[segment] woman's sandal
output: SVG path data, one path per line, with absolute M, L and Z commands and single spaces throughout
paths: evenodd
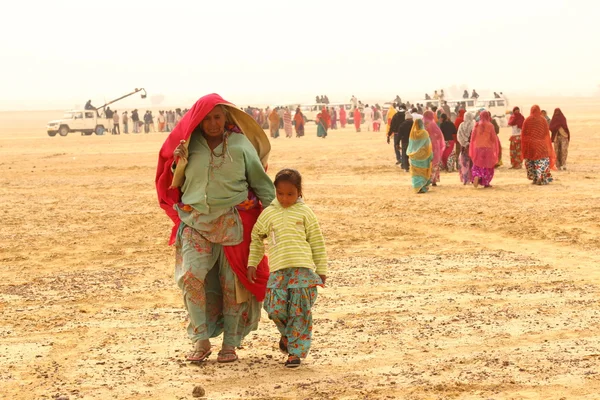
M 279 342 L 279 348 L 282 353 L 287 354 L 288 354 L 288 339 L 282 336 Z
M 301 365 L 301 361 L 299 357 L 291 355 L 290 355 L 284 365 L 287 368 L 296 368 L 300 366 Z
M 222 363 L 228 363 L 237 361 L 238 359 L 235 349 L 225 350 L 222 349 L 218 354 L 217 362 Z
M 188 354 L 186 358 L 189 362 L 195 363 L 199 363 L 205 361 L 212 353 L 211 348 L 206 349 L 201 346 L 198 341 L 195 347 L 194 351 Z

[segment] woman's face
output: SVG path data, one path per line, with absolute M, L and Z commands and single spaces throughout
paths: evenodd
M 207 137 L 217 137 L 223 134 L 226 122 L 226 118 L 223 109 L 219 106 L 215 106 L 204 119 L 201 123 L 202 129 Z

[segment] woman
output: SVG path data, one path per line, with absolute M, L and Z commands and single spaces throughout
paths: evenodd
M 502 157 L 502 147 L 500 143 L 499 148 L 498 161 L 495 167 L 496 168 L 503 166 Z M 496 120 L 493 118 L 491 118 L 491 122 L 494 128 L 495 134 L 498 136 L 500 132 L 500 127 Z
M 460 124 L 457 135 L 457 139 L 461 147 L 461 152 L 459 158 L 460 171 L 459 171 L 461 182 L 465 185 L 473 182 L 472 173 L 473 162 L 469 155 L 469 151 L 471 136 L 475 123 L 473 114 L 470 112 L 464 115 L 464 121 Z
M 354 123 L 356 131 L 357 132 L 361 132 L 361 121 L 362 117 L 359 109 L 357 108 L 355 108 L 353 114 Z
M 553 115 L 549 128 L 552 133 L 552 143 L 553 141 L 556 155 L 556 164 L 559 169 L 566 170 L 566 162 L 568 154 L 568 149 L 570 141 L 570 132 L 568 127 L 566 118 L 563 114 L 560 108 L 556 108 Z
M 304 116 L 301 111 L 299 107 L 296 110 L 294 117 L 294 122 L 296 133 L 296 137 L 300 137 L 304 136 Z
M 531 115 L 524 121 L 521 134 L 522 146 L 522 152 L 527 171 L 527 177 L 533 184 L 540 185 L 546 185 L 553 181 L 550 170 L 554 165 L 555 158 L 547 122 L 541 114 L 540 106 L 534 105 L 531 109 Z
M 336 107 L 332 107 L 331 110 L 331 129 L 333 129 L 337 130 L 337 114 Z
M 459 161 L 459 157 L 461 153 L 461 145 L 456 134 L 454 138 L 455 142 L 456 167 L 457 170 L 461 169 L 460 168 Z M 466 112 L 466 110 L 464 109 L 460 109 L 456 118 L 454 122 L 454 123 L 457 133 L 460 126 L 464 121 L 464 116 Z
M 491 114 L 487 111 L 480 112 L 480 121 L 476 124 L 471 136 L 469 148 L 469 155 L 473 162 L 472 174 L 474 187 L 477 188 L 480 183 L 485 187 L 491 187 L 491 182 L 493 178 L 496 164 L 497 164 L 499 155 L 499 140 L 491 120 Z
M 344 105 L 342 105 L 341 107 L 340 105 L 339 116 L 339 117 L 341 128 L 345 128 L 347 121 L 346 111 Z
M 329 117 L 329 116 L 325 108 L 323 108 L 321 112 L 317 116 L 316 120 L 317 126 L 317 136 L 321 138 L 326 138 L 329 125 L 328 123 Z
M 443 134 L 444 139 L 445 143 L 445 148 L 442 154 L 442 168 L 449 172 L 454 172 L 456 169 L 456 161 L 455 142 L 456 138 L 457 130 L 455 126 L 448 118 L 447 114 L 441 114 L 441 121 L 440 128 Z
M 264 132 L 250 116 L 214 93 L 201 98 L 181 120 L 160 149 L 156 180 L 156 186 L 160 205 L 174 222 L 170 243 L 176 245 L 175 278 L 182 294 L 189 317 L 188 334 L 194 344 L 194 349 L 186 359 L 196 363 L 204 360 L 212 353 L 209 339 L 224 334 L 222 347 L 217 360 L 222 363 L 238 360 L 235 349 L 240 346 L 243 338 L 257 328 L 260 317 L 260 303 L 264 299 L 269 270 L 265 259 L 260 263 L 261 279 L 252 284 L 246 277 L 251 231 L 264 205 L 269 205 L 275 196 L 273 184 L 265 171 L 270 150 L 270 144 Z
M 433 156 L 432 165 L 431 182 L 432 186 L 437 186 L 437 184 L 440 180 L 440 167 L 442 156 L 445 146 L 444 137 L 434 118 L 435 115 L 433 111 L 429 110 L 424 113 L 423 118 L 424 126 L 428 133 L 431 141 Z
M 512 129 L 512 133 L 510 139 L 510 151 L 511 169 L 521 169 L 523 161 L 522 152 L 521 131 L 525 120 L 524 116 L 520 112 L 519 107 L 514 107 L 511 117 L 509 119 L 508 124 Z
M 274 108 L 270 113 L 268 118 L 269 122 L 270 134 L 272 138 L 278 138 L 279 136 L 280 119 L 277 108 Z
M 373 128 L 374 132 L 380 132 L 380 128 L 383 121 L 383 119 L 381 111 L 379 108 L 375 108 L 374 111 L 374 117 Z
M 292 138 L 293 134 L 293 130 L 291 113 L 287 107 L 284 110 L 283 118 L 284 126 L 284 130 L 287 138 Z
M 432 144 L 428 133 L 424 127 L 423 120 L 418 119 L 414 121 L 410 134 L 409 143 L 407 150 L 407 154 L 410 160 L 410 167 L 411 179 L 413 188 L 416 193 L 426 193 L 431 182 L 432 164 L 433 157 L 432 148 Z

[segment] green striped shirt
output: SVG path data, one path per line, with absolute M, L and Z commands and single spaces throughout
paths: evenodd
M 256 267 L 264 255 L 265 249 L 264 239 L 267 239 L 270 271 L 275 271 L 283 269 L 297 267 L 314 269 L 318 275 L 327 275 L 327 257 L 324 238 L 315 215 L 311 209 L 300 199 L 295 205 L 284 209 L 276 199 L 260 215 L 252 231 L 252 239 L 248 265 Z

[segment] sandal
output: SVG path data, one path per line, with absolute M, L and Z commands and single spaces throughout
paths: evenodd
M 238 359 L 235 349 L 226 350 L 222 349 L 218 354 L 217 362 L 222 363 L 228 363 L 237 361 Z
M 186 360 L 192 362 L 199 363 L 204 361 L 210 356 L 212 352 L 210 347 L 207 349 L 202 348 L 199 341 L 198 343 L 197 341 L 194 351 L 193 351 L 187 355 Z
M 291 355 L 290 355 L 284 365 L 287 368 L 297 368 L 301 365 L 301 361 L 299 357 Z
M 288 339 L 282 336 L 279 342 L 279 348 L 282 353 L 287 354 L 288 354 Z

